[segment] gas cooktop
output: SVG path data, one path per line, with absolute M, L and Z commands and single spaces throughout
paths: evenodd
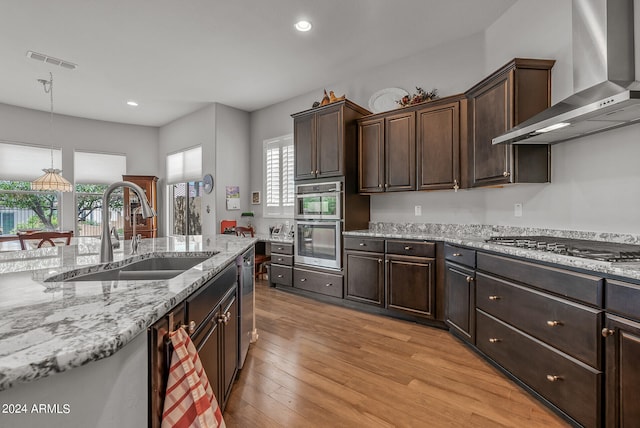
M 610 262 L 640 262 L 640 245 L 565 238 L 545 236 L 497 236 L 486 240 L 486 242 L 502 245 L 551 252 L 571 256 Z

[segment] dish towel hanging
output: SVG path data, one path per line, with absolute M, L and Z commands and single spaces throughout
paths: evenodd
M 173 332 L 170 336 L 174 350 L 171 361 L 171 365 L 168 377 L 161 428 L 225 428 L 221 410 L 215 397 L 195 347 L 189 336 L 182 327 Z

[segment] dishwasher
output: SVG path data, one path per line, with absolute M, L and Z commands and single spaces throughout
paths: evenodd
M 240 291 L 239 296 L 239 305 L 238 316 L 240 341 L 239 339 L 238 368 L 242 368 L 247 355 L 250 343 L 254 340 L 254 336 L 257 337 L 254 333 L 254 267 L 255 249 L 252 247 L 237 258 Z

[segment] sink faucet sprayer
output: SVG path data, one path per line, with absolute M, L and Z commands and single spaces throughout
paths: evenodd
M 154 217 L 156 214 L 150 205 L 147 199 L 144 191 L 141 187 L 134 183 L 126 181 L 120 181 L 112 184 L 107 188 L 103 196 L 102 203 L 102 232 L 100 258 L 100 263 L 113 262 L 113 251 L 111 243 L 111 237 L 109 229 L 110 217 L 108 203 L 112 192 L 119 187 L 127 187 L 134 191 L 137 195 L 141 205 L 142 215 L 143 218 L 147 218 Z M 136 237 L 132 235 L 132 240 L 135 241 Z M 134 225 L 135 223 L 135 215 L 134 217 Z

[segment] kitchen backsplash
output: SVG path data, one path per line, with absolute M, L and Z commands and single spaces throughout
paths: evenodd
M 535 228 L 510 226 L 471 224 L 413 223 L 369 222 L 369 230 L 376 233 L 384 233 L 404 235 L 418 234 L 431 235 L 446 235 L 475 236 L 486 239 L 492 236 L 552 236 L 576 239 L 582 239 L 635 244 L 640 244 L 640 235 L 614 233 L 579 231 Z

